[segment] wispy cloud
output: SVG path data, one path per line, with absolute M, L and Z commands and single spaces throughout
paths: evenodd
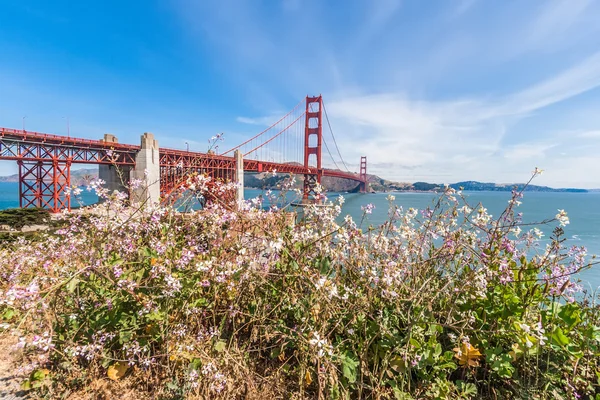
M 368 155 L 374 173 L 401 180 L 425 176 L 508 181 L 523 180 L 535 165 L 554 171 L 543 178 L 556 183 L 569 176 L 586 186 L 591 184 L 577 169 L 584 166 L 600 172 L 597 164 L 588 164 L 593 150 L 578 147 L 573 138 L 595 139 L 600 128 L 600 120 L 592 116 L 578 118 L 576 103 L 590 109 L 599 108 L 600 68 L 600 23 L 600 4 L 591 0 L 555 0 L 533 3 L 482 2 L 477 0 L 462 0 L 435 10 L 420 4 L 391 0 L 377 2 L 351 1 L 342 8 L 311 0 L 300 3 L 293 0 L 281 1 L 281 14 L 248 8 L 246 3 L 232 0 L 203 3 L 200 14 L 197 3 L 181 0 L 188 6 L 186 20 L 198 27 L 229 57 L 238 61 L 228 66 L 233 75 L 244 77 L 243 87 L 273 93 L 273 106 L 263 106 L 259 117 L 237 117 L 237 123 L 260 126 L 272 122 L 283 104 L 294 105 L 292 98 L 312 93 L 323 93 L 341 151 L 349 163 L 362 155 Z M 566 160 L 568 154 L 577 154 L 585 161 Z
M 526 43 L 532 46 L 540 46 L 548 49 L 548 40 L 563 40 L 565 35 L 575 27 L 581 27 L 580 24 L 587 11 L 594 2 L 594 0 L 551 0 L 539 3 L 542 8 L 536 18 L 531 22 L 528 34 L 526 38 Z
M 577 136 L 581 138 L 592 139 L 600 139 L 600 130 L 596 130 L 592 131 L 586 131 L 578 134 Z

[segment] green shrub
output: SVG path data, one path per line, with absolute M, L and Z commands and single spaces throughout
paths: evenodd
M 569 222 L 564 211 L 545 223 L 555 226 L 549 247 L 538 249 L 538 229 L 522 231 L 516 208 L 520 194 L 516 192 L 503 215 L 493 220 L 482 206 L 472 207 L 449 187 L 444 193 L 431 207 L 420 211 L 399 209 L 390 197 L 390 220 L 380 227 L 363 229 L 348 216 L 341 225 L 335 222 L 342 205 L 306 209 L 304 219 L 291 225 L 289 213 L 278 209 L 265 210 L 248 206 L 236 212 L 214 205 L 188 216 L 158 206 L 132 211 L 116 197 L 85 215 L 66 214 L 69 225 L 39 242 L 20 242 L 0 251 L 0 310 L 7 330 L 18 334 L 29 363 L 23 366 L 28 386 L 38 387 L 38 394 L 53 397 L 87 386 L 96 379 L 127 380 L 138 390 L 162 398 L 265 398 L 363 398 L 386 399 L 554 398 L 595 397 L 600 390 L 600 311 L 593 297 L 584 297 L 572 275 L 589 266 L 582 248 L 565 249 L 562 226 Z M 366 219 L 373 206 L 364 207 Z

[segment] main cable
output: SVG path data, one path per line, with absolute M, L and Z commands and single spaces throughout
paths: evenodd
M 326 109 L 324 100 L 322 103 L 325 114 L 327 123 L 328 123 L 329 129 L 332 137 L 339 156 L 343 164 L 346 169 L 346 172 L 350 172 L 341 154 L 334 135 L 331 126 Z

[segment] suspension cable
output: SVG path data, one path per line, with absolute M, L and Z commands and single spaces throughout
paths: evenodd
M 341 155 L 337 142 L 333 133 L 326 109 L 324 101 L 322 101 L 323 107 L 325 114 L 327 123 L 336 148 L 341 160 L 343 164 L 346 169 L 346 172 L 350 172 L 342 156 Z
M 271 129 L 276 125 L 282 121 L 287 117 L 293 113 L 304 101 L 305 100 L 301 100 L 294 108 L 276 122 L 261 132 L 252 137 L 241 144 L 236 146 L 225 152 L 221 154 L 224 155 L 233 151 L 240 148 L 241 147 L 250 142 L 254 139 L 257 138 Z
M 299 116 L 292 122 L 282 130 L 274 136 L 268 140 L 251 150 L 244 154 L 245 157 L 247 155 L 259 148 L 263 149 L 263 146 L 270 142 L 279 136 L 286 131 L 292 126 L 306 114 L 306 112 L 304 112 Z
M 327 151 L 329 154 L 333 162 L 337 169 L 341 171 L 341 169 L 336 162 L 331 153 L 328 146 L 326 141 L 324 137 L 323 138 L 323 142 Z

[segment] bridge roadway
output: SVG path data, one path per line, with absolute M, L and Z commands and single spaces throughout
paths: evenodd
M 65 136 L 4 128 L 0 128 L 0 160 L 11 160 L 23 162 L 63 163 L 76 164 L 93 164 L 127 166 L 136 166 L 136 154 L 140 151 L 141 146 L 98 140 L 85 139 Z M 159 148 L 159 163 L 161 167 L 208 168 L 217 168 L 232 169 L 235 158 L 210 153 L 194 152 L 165 148 Z M 243 159 L 244 171 L 264 172 L 271 171 L 287 174 L 317 174 L 316 168 L 308 168 L 297 163 L 278 163 L 248 159 Z M 358 174 L 329 169 L 322 169 L 321 175 L 352 180 L 358 182 L 362 181 Z

